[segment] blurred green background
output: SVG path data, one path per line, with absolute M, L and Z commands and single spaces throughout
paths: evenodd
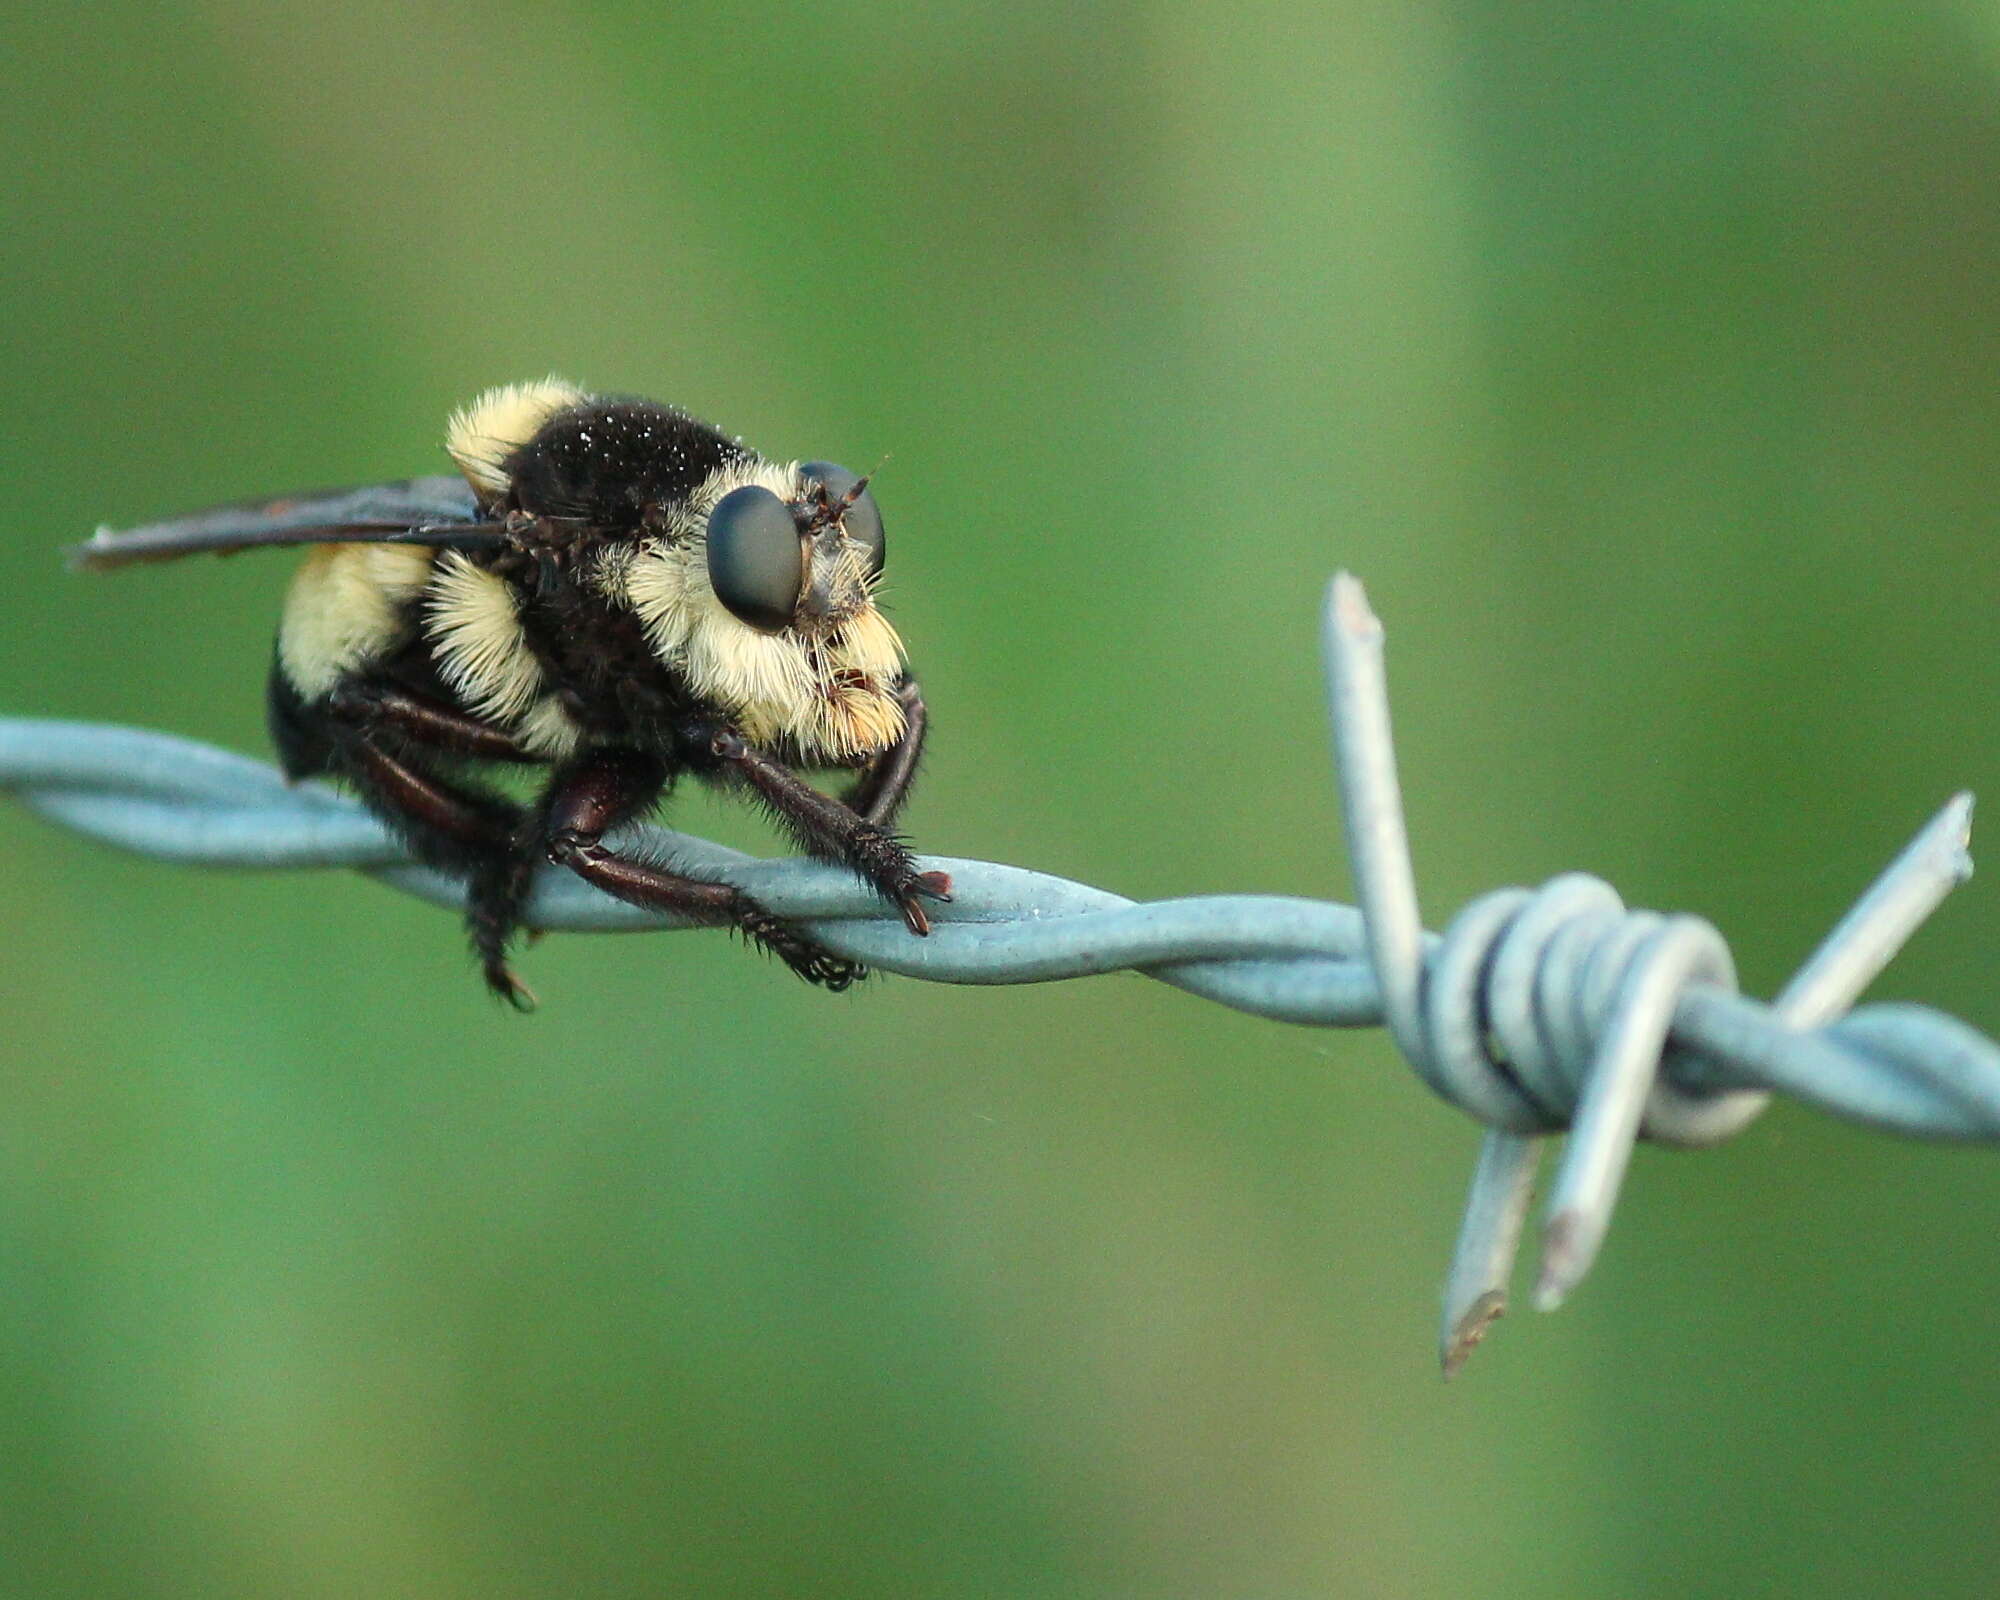
M 1324 748 L 1315 608 L 1337 563 L 1360 572 L 1387 624 L 1411 827 L 1433 922 L 1484 888 L 1587 867 L 1640 903 L 1701 911 L 1731 935 L 1748 989 L 1768 994 L 1902 839 L 1956 786 L 1999 792 L 2000 11 L 1970 4 L 1195 4 L 702 7 L 239 3 L 12 10 L 3 24 L 1 711 L 138 722 L 262 751 L 259 693 L 284 557 L 75 578 L 54 552 L 89 529 L 246 494 L 436 470 L 444 414 L 483 385 L 549 372 L 675 400 L 776 452 L 886 466 L 894 606 L 936 710 L 934 756 L 909 824 L 926 849 L 1025 863 L 1145 897 L 1211 890 L 1348 895 Z M 523 963 L 545 1009 L 524 1021 L 486 1000 L 449 918 L 349 876 L 210 876 L 115 855 L 0 808 L 0 1591 L 10 1596 L 1477 1596 L 1993 1593 L 2000 1442 L 1995 1153 L 1889 1141 L 1784 1105 L 1719 1153 L 1641 1152 L 1601 1268 L 1560 1317 L 1516 1313 L 1451 1388 L 1433 1367 L 1435 1301 L 1477 1132 L 1419 1088 L 1382 1040 L 1238 1018 L 1133 977 L 1001 992 L 884 981 L 829 998 L 715 936 L 546 940 Z M 1877 987 L 2000 1030 L 2000 892 L 1976 881 Z M 707 799 L 676 819 L 740 843 L 769 836 Z

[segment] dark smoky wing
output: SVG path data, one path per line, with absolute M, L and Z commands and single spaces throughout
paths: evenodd
M 501 543 L 500 527 L 482 521 L 470 487 L 458 477 L 439 475 L 368 487 L 290 495 L 231 504 L 122 531 L 100 528 L 92 539 L 67 551 L 73 566 L 95 570 L 204 552 L 225 553 L 240 549 L 333 542 L 376 542 L 468 547 Z

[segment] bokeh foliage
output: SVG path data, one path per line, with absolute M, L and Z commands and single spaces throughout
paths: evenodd
M 214 2 L 7 13 L 1 318 L 0 710 L 122 719 L 261 749 L 258 692 L 282 558 L 71 578 L 52 551 L 89 528 L 248 493 L 429 470 L 445 411 L 484 384 L 551 371 L 676 400 L 773 450 L 884 468 L 895 605 L 938 715 L 934 760 L 910 825 L 927 848 L 1031 864 L 1144 896 L 1217 889 L 1344 894 L 1312 646 L 1318 590 L 1336 563 L 1362 573 L 1388 625 L 1412 828 L 1434 921 L 1481 888 L 1587 866 L 1643 902 L 1710 914 L 1767 993 L 1930 807 L 1958 785 L 1999 791 L 2000 13 L 1957 3 L 1192 4 L 676 7 Z M 1642 1151 L 1604 1264 L 1559 1318 L 1514 1317 L 1458 1387 L 1438 1385 L 1427 1340 L 1474 1131 L 1415 1087 L 1378 1038 L 1313 1034 L 1221 1014 L 1133 977 L 1011 993 L 879 983 L 842 999 L 808 991 L 719 938 L 550 939 L 525 960 L 546 1008 L 523 1022 L 484 999 L 448 919 L 350 878 L 202 876 L 112 856 L 0 809 L 0 1591 L 10 1595 L 1498 1595 L 1989 1594 L 1999 1549 L 1993 1153 L 1892 1143 L 1788 1108 L 1701 1159 Z M 2000 1029 L 2000 898 L 1975 882 L 1879 986 Z M 740 842 L 764 836 L 708 800 L 678 818 Z

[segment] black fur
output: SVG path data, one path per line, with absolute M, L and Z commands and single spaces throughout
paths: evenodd
M 677 727 L 691 715 L 706 713 L 719 719 L 720 711 L 698 697 L 657 658 L 638 616 L 575 583 L 561 582 L 548 587 L 516 581 L 517 610 L 527 642 L 571 715 L 592 739 L 656 748 L 673 745 Z
M 325 732 L 323 715 L 315 715 L 285 674 L 274 647 L 273 661 L 267 682 L 266 711 L 267 728 L 284 774 L 293 781 L 328 773 L 333 747 Z

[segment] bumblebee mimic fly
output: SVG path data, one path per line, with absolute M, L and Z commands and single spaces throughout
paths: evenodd
M 308 547 L 284 603 L 267 693 L 269 729 L 286 775 L 342 780 L 425 862 L 466 879 L 468 928 L 489 988 L 520 1008 L 533 1002 L 507 960 L 537 863 L 547 859 L 625 901 L 740 930 L 811 982 L 842 990 L 863 971 L 739 890 L 607 847 L 605 833 L 649 811 L 683 773 L 739 790 L 762 803 L 808 854 L 846 866 L 898 908 L 912 935 L 930 931 L 924 902 L 950 899 L 946 875 L 921 871 L 890 827 L 909 792 L 924 742 L 926 711 L 897 634 L 875 604 L 885 553 L 883 519 L 866 479 L 829 463 L 771 461 L 683 411 L 641 399 L 597 397 L 555 379 L 492 390 L 450 418 L 445 447 L 461 474 L 230 506 L 118 533 L 102 530 L 74 553 L 86 569 L 276 544 Z M 535 800 L 518 804 L 490 782 L 493 768 L 512 765 L 546 771 Z M 840 802 L 806 784 L 794 767 L 849 769 L 857 776 Z

